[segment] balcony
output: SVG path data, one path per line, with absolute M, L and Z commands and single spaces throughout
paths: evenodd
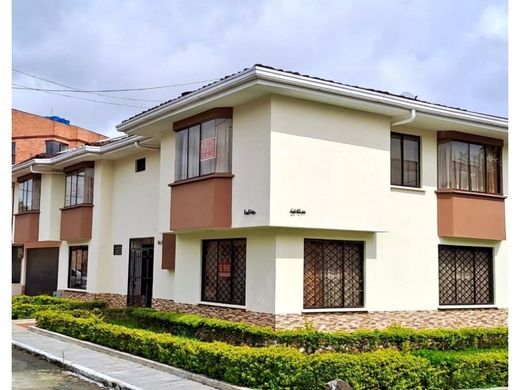
M 506 240 L 505 219 L 505 197 L 501 195 L 496 195 L 468 192 L 453 190 L 437 190 L 438 235 L 442 237 L 471 238 L 477 239 L 498 240 Z
M 199 229 L 204 228 L 226 228 L 231 226 L 232 182 L 233 175 L 229 174 L 213 174 L 185 180 L 170 184 L 171 190 L 171 203 L 170 226 L 171 230 Z
M 60 238 L 61 240 L 72 241 L 89 240 L 92 235 L 92 226 L 93 204 L 82 204 L 66 207 L 61 209 L 61 215 Z
M 17 243 L 25 243 L 38 241 L 39 235 L 39 219 L 40 211 L 26 211 L 16 214 L 15 217 L 14 242 Z

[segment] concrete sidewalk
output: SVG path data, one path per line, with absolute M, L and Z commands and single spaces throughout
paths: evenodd
M 186 371 L 100 346 L 36 328 L 26 321 L 13 321 L 12 328 L 12 344 L 17 348 L 25 350 L 49 360 L 83 376 L 103 384 L 108 387 L 124 390 L 164 390 L 168 389 L 191 390 L 207 390 L 216 389 L 231 390 L 240 389 L 238 387 Z

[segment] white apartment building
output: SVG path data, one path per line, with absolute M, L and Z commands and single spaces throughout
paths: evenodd
M 125 136 L 76 148 L 45 159 L 35 159 L 13 166 L 16 197 L 13 222 L 13 286 L 13 293 L 59 292 L 64 296 L 107 299 L 115 306 L 151 306 L 285 328 L 302 327 L 307 321 L 322 329 L 382 328 L 396 323 L 417 327 L 506 325 L 507 321 L 507 246 L 505 224 L 508 169 L 508 123 L 507 119 L 301 75 L 259 64 L 138 114 L 117 126 Z

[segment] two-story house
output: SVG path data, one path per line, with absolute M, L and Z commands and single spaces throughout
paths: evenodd
M 86 146 L 50 159 L 36 159 L 13 166 L 13 176 L 18 182 L 21 208 L 32 201 L 32 208 L 15 216 L 14 243 L 23 244 L 25 289 L 28 294 L 38 282 L 37 270 L 42 258 L 53 259 L 56 279 L 46 288 L 73 297 L 103 297 L 120 306 L 138 305 L 190 312 L 284 328 L 302 327 L 306 320 L 323 329 L 381 328 L 397 323 L 413 327 L 495 325 L 507 323 L 507 246 L 505 226 L 507 183 L 507 119 L 316 78 L 257 65 L 138 114 L 117 126 L 126 136 L 94 146 Z

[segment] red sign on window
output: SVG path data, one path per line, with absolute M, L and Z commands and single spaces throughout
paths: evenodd
M 218 276 L 221 278 L 231 278 L 231 261 L 229 260 L 224 260 L 220 262 L 218 266 Z
M 201 141 L 200 150 L 200 161 L 211 160 L 209 159 L 214 159 L 216 155 L 216 139 L 214 138 L 210 138 Z

